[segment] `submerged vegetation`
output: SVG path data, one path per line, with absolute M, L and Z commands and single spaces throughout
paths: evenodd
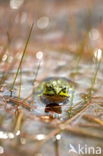
M 103 40 L 102 35 L 102 20 L 97 23 L 92 23 L 92 17 L 95 13 L 94 7 L 91 3 L 90 9 L 86 7 L 84 11 L 78 5 L 73 8 L 72 4 L 66 1 L 62 2 L 57 1 L 53 2 L 48 1 L 42 2 L 41 0 L 37 1 L 30 0 L 29 2 L 25 2 L 21 1 L 20 5 L 15 3 L 11 0 L 9 8 L 8 7 L 9 3 L 1 3 L 2 13 L 0 17 L 1 19 L 0 54 L 0 128 L 0 154 L 8 156 L 21 156 L 25 154 L 25 156 L 62 156 L 73 155 L 78 156 L 78 145 L 85 147 L 91 146 L 95 149 L 98 147 L 102 150 L 98 154 L 102 156 L 103 142 L 103 94 L 102 96 L 103 89 L 102 82 L 103 84 L 102 71 L 103 65 L 102 52 L 103 54 L 102 45 Z M 8 17 L 2 21 L 2 17 L 6 7 L 8 12 Z M 47 7 L 53 6 L 52 14 L 48 11 Z M 84 18 L 78 16 L 84 12 Z M 95 150 L 90 153 L 85 155 L 92 155 Z M 84 28 L 82 22 L 86 22 Z M 71 20 L 67 20 L 70 15 Z M 68 11 L 70 7 L 72 11 Z M 13 19 L 10 20 L 11 15 Z

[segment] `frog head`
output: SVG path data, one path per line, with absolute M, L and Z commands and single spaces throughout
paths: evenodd
M 43 95 L 47 97 L 45 98 L 47 98 L 51 101 L 55 101 L 55 102 L 59 101 L 57 102 L 62 102 L 69 97 L 69 85 L 67 81 L 61 80 L 51 80 L 46 82 L 45 82 L 43 90 Z

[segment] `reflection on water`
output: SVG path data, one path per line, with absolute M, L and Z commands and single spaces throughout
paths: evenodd
M 60 114 L 62 113 L 62 108 L 60 107 L 63 107 L 56 103 L 49 103 L 51 104 L 47 104 L 45 108 L 45 112 L 54 112 Z

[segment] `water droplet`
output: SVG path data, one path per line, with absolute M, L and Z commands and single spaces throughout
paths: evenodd
M 4 149 L 1 145 L 0 147 L 0 154 L 3 154 L 4 153 Z
M 43 134 L 40 134 L 36 135 L 36 137 L 37 140 L 41 140 L 45 139 L 45 135 Z
M 44 29 L 48 27 L 49 23 L 49 18 L 45 16 L 44 17 L 40 17 L 37 21 L 37 25 L 39 29 Z
M 102 57 L 102 50 L 101 49 L 97 49 L 94 51 L 94 55 L 95 59 L 98 59 L 96 60 L 100 61 Z
M 10 0 L 10 7 L 13 9 L 19 9 L 23 3 L 25 1 L 23 0 Z
M 57 140 L 60 140 L 61 139 L 61 135 L 59 134 L 57 134 L 56 137 Z
M 39 60 L 41 60 L 43 57 L 43 52 L 42 51 L 38 51 L 36 54 L 36 58 Z

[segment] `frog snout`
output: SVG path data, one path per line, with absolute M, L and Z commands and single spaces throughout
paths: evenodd
M 62 89 L 58 89 L 55 91 L 57 96 L 58 95 L 59 95 L 61 90 Z

